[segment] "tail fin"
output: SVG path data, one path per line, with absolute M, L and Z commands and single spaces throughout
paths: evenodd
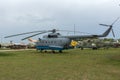
M 110 32 L 112 30 L 113 37 L 115 37 L 115 36 L 114 32 L 112 28 L 114 24 L 118 21 L 119 17 L 110 25 L 103 24 L 99 24 L 103 26 L 110 27 L 101 35 L 98 36 L 103 37 L 107 36 Z
M 109 34 L 112 29 L 112 26 L 111 26 L 101 35 L 98 36 L 101 37 L 105 37 Z

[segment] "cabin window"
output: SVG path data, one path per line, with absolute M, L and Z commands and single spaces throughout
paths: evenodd
M 55 35 L 48 35 L 48 38 L 57 38 L 59 36 Z
M 40 41 L 41 41 L 40 37 L 39 40 Z

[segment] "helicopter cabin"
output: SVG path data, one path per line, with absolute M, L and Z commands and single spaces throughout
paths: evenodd
M 46 35 L 42 38 L 44 39 L 40 39 L 38 40 L 40 41 L 36 42 L 36 46 L 37 50 L 51 49 L 52 50 L 61 50 L 69 48 L 69 45 L 71 41 L 69 40 L 71 39 L 66 38 L 62 38 L 59 33 L 53 33 L 51 34 Z

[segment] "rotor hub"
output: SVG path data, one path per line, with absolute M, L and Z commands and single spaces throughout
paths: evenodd
M 55 33 L 56 31 L 56 29 L 53 29 L 52 32 Z

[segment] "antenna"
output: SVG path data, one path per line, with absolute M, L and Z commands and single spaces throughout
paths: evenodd
M 74 36 L 75 34 L 75 23 L 74 25 Z
M 2 43 L 2 35 L 1 37 L 1 45 Z

